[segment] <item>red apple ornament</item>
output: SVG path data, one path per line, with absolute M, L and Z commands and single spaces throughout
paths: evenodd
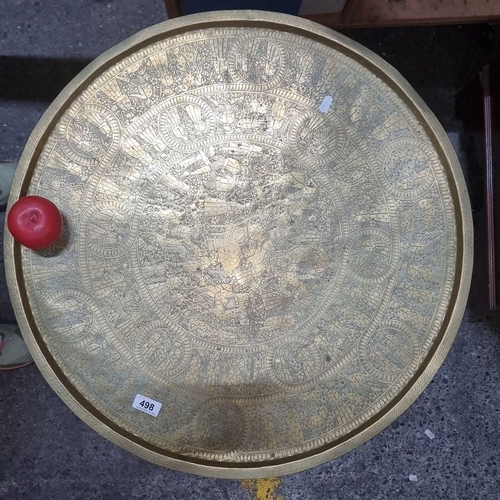
M 13 237 L 21 244 L 32 249 L 40 249 L 48 247 L 58 239 L 61 233 L 62 227 L 62 217 L 56 205 L 49 200 L 39 196 L 26 196 L 19 199 L 11 208 L 8 214 L 7 221 L 8 228 Z

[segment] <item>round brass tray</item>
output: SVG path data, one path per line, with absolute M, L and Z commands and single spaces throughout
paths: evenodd
M 343 454 L 378 433 L 415 400 L 440 366 L 460 325 L 470 282 L 472 255 L 471 213 L 461 170 L 448 139 L 432 113 L 397 72 L 373 53 L 327 28 L 294 17 L 251 11 L 205 13 L 168 22 L 146 29 L 103 54 L 68 85 L 40 121 L 26 146 L 13 185 L 10 204 L 28 193 L 53 199 L 64 215 L 64 236 L 52 247 L 39 253 L 18 246 L 6 231 L 5 247 L 9 288 L 20 326 L 37 364 L 51 386 L 80 418 L 109 440 L 152 462 L 187 472 L 215 477 L 246 478 L 287 474 L 314 466 Z M 138 394 L 163 404 L 156 417 L 131 407 Z

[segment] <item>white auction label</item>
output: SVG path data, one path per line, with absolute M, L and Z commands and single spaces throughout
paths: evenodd
M 139 394 L 137 394 L 134 400 L 132 407 L 143 412 L 153 416 L 157 417 L 160 410 L 161 410 L 162 404 L 154 400 L 148 398 Z
M 328 96 L 325 96 L 319 108 L 320 112 L 325 113 L 327 112 L 331 105 L 333 101 L 333 99 L 331 96 L 327 95 Z

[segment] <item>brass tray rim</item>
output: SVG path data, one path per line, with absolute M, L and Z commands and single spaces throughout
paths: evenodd
M 248 10 L 244 11 L 222 11 L 190 15 L 151 26 L 126 39 L 99 56 L 69 83 L 44 113 L 30 136 L 22 155 L 14 179 L 7 209 L 28 191 L 31 175 L 48 134 L 79 92 L 101 72 L 129 53 L 165 37 L 200 29 L 219 26 L 250 26 L 271 28 L 299 33 L 332 46 L 345 53 L 372 71 L 395 91 L 417 115 L 439 154 L 446 171 L 456 214 L 458 246 L 455 281 L 448 311 L 437 339 L 422 366 L 398 397 L 363 426 L 325 449 L 317 449 L 301 456 L 296 455 L 274 462 L 242 464 L 203 461 L 166 453 L 123 432 L 116 424 L 99 414 L 68 381 L 59 367 L 50 361 L 51 357 L 36 328 L 23 287 L 21 249 L 6 229 L 4 233 L 4 248 L 8 288 L 17 320 L 30 351 L 40 371 L 51 387 L 80 419 L 108 440 L 153 463 L 184 472 L 216 478 L 239 479 L 279 476 L 299 472 L 332 460 L 355 448 L 380 432 L 408 408 L 425 389 L 443 362 L 453 342 L 461 322 L 467 301 L 471 281 L 473 254 L 473 230 L 471 209 L 464 177 L 455 152 L 444 130 L 432 112 L 398 71 L 370 50 L 334 31 L 316 23 L 290 15 Z

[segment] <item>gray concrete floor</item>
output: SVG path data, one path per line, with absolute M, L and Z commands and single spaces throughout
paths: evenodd
M 312 470 L 284 478 L 273 498 L 280 495 L 286 500 L 299 499 L 500 499 L 499 463 L 500 435 L 497 422 L 500 415 L 500 313 L 490 313 L 480 306 L 480 294 L 471 297 L 464 321 L 449 355 L 433 381 L 413 406 L 374 439 L 338 460 Z M 143 461 L 103 439 L 79 420 L 50 389 L 34 365 L 17 372 L 0 372 L 0 498 L 11 499 L 249 499 L 254 496 L 238 482 L 201 478 L 163 469 Z M 161 0 L 83 0 L 77 2 L 66 0 L 0 0 L 0 161 L 17 160 L 32 129 L 50 102 L 74 75 L 101 52 L 141 29 L 165 19 L 165 10 Z M 387 59 L 409 80 L 442 122 L 457 148 L 468 182 L 477 223 L 482 215 L 482 173 L 476 163 L 472 140 L 455 116 L 455 93 L 475 75 L 483 63 L 500 55 L 500 27 L 478 25 L 351 31 L 347 34 Z M 7 294 L 0 248 L 0 321 L 15 321 Z M 485 251 L 480 233 L 475 246 L 479 256 Z M 423 433 L 429 428 L 436 436 L 432 441 Z M 410 473 L 417 476 L 417 482 L 409 481 Z M 3 225 L 5 214 L 0 214 L 0 229 Z M 476 280 L 481 281 L 481 273 L 476 271 Z

